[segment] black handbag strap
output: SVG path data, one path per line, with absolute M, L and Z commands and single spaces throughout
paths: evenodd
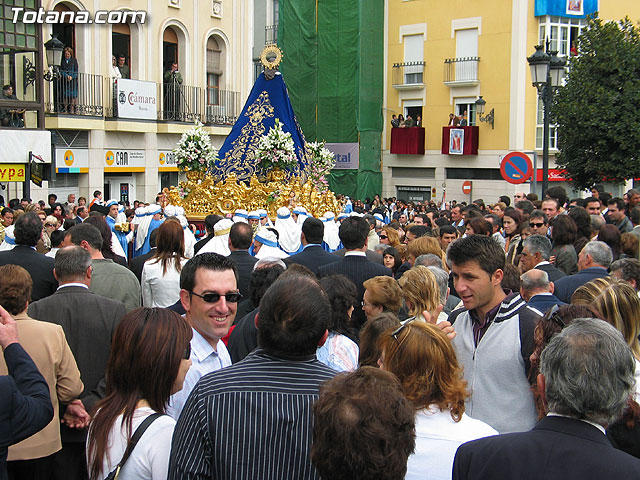
M 117 466 L 118 469 L 123 468 L 122 467 L 128 459 L 135 447 L 139 440 L 142 436 L 148 427 L 158 418 L 164 414 L 159 413 L 155 413 L 150 415 L 138 426 L 129 442 L 124 454 L 121 460 Z

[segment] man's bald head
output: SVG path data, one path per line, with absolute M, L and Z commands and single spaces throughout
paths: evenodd
M 549 281 L 548 275 L 545 271 L 534 268 L 521 275 L 521 295 L 524 300 L 528 302 L 534 295 L 542 293 L 553 293 L 553 283 Z

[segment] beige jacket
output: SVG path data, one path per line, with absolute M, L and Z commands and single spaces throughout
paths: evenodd
M 17 323 L 20 343 L 31 357 L 48 384 L 54 409 L 54 416 L 52 420 L 43 430 L 19 443 L 9 447 L 8 460 L 24 460 L 44 457 L 52 454 L 61 449 L 59 403 L 66 404 L 77 398 L 82 392 L 84 387 L 76 363 L 61 326 L 51 323 L 32 319 L 24 313 L 13 316 Z M 4 358 L 0 355 L 0 375 L 7 375 L 7 368 Z

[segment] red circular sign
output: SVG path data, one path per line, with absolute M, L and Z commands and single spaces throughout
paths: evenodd
M 470 194 L 471 192 L 472 186 L 472 182 L 470 181 L 465 181 L 462 186 L 462 190 L 464 194 Z
M 526 182 L 531 176 L 533 172 L 533 168 L 530 158 L 525 153 L 519 152 L 510 152 L 504 157 L 500 166 L 500 171 L 503 179 L 512 184 L 520 184 Z

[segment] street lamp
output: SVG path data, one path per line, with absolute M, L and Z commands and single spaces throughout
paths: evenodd
M 532 84 L 537 88 L 539 96 L 543 103 L 544 113 L 543 144 L 543 168 L 542 191 L 542 197 L 544 199 L 548 185 L 549 147 L 549 127 L 550 123 L 549 114 L 549 108 L 553 99 L 553 90 L 561 85 L 565 75 L 566 59 L 557 57 L 557 51 L 551 51 L 549 48 L 549 42 L 547 39 L 546 47 L 539 45 L 535 46 L 536 51 L 533 55 L 527 58 L 531 70 Z
M 486 104 L 486 102 L 481 95 L 479 98 L 475 102 L 476 107 L 476 111 L 478 118 L 482 122 L 489 122 L 494 130 L 494 108 L 488 114 L 483 116 Z
M 51 34 L 52 38 L 45 43 L 44 46 L 46 50 L 46 56 L 49 67 L 44 76 L 45 80 L 50 81 L 59 76 L 59 65 L 61 64 L 62 54 L 65 45 L 59 40 L 55 34 Z

